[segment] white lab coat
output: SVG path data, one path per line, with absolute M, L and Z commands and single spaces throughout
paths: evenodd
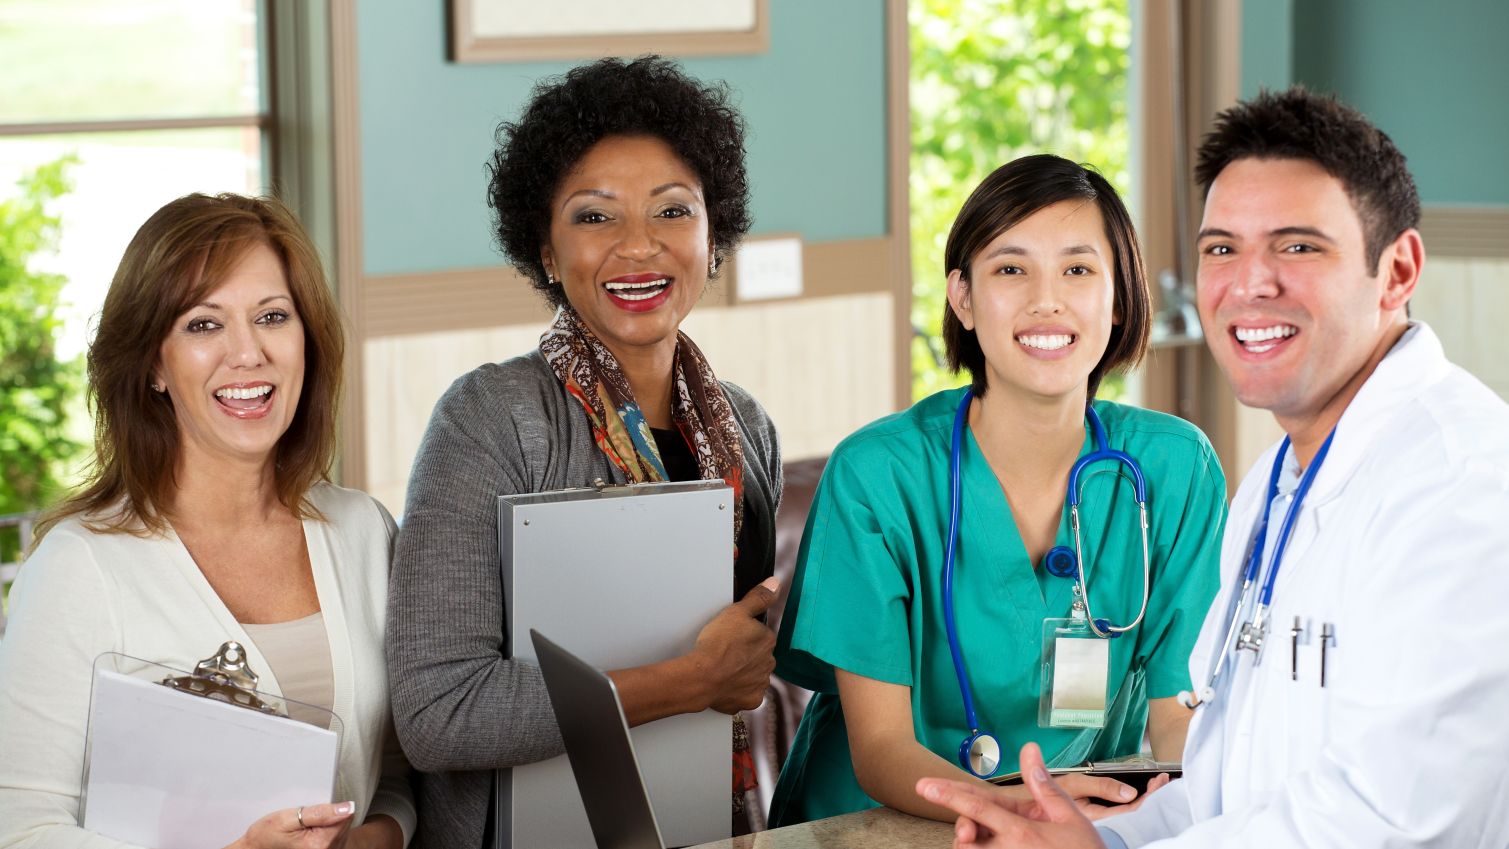
M 1433 331 L 1417 322 L 1382 362 L 1341 417 L 1330 452 L 1304 502 L 1274 590 L 1271 626 L 1260 664 L 1244 651 L 1229 688 L 1194 714 L 1185 751 L 1184 778 L 1155 793 L 1138 811 L 1101 822 L 1132 847 L 1509 847 L 1509 452 L 1509 405 L 1446 358 Z M 1222 552 L 1223 588 L 1207 617 L 1191 658 L 1191 678 L 1201 687 L 1224 635 L 1249 540 L 1266 496 L 1275 445 L 1245 477 L 1230 511 Z M 1335 640 L 1327 650 L 1326 687 L 1319 686 L 1321 627 L 1331 622 Z M 1306 630 L 1297 649 L 1298 680 L 1293 680 L 1290 630 L 1297 615 Z M 1280 523 L 1284 510 L 1275 504 L 1271 523 Z

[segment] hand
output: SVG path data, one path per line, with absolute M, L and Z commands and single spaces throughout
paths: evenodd
M 1140 806 L 1153 792 L 1170 783 L 1172 779 L 1168 773 L 1160 773 L 1148 782 L 1145 790 L 1140 797 L 1131 803 L 1114 806 L 1092 805 L 1081 805 L 1081 808 L 1089 819 L 1095 820 L 1137 810 Z
M 776 598 L 779 579 L 772 576 L 753 589 L 741 600 L 725 608 L 701 630 L 690 655 L 698 674 L 711 684 L 709 706 L 717 711 L 730 714 L 759 707 L 764 698 L 775 663 L 772 653 L 776 636 L 758 619 Z
M 931 778 L 918 781 L 917 790 L 928 801 L 947 808 L 960 815 L 955 825 L 955 848 L 980 847 L 987 849 L 1010 847 L 1052 847 L 1056 849 L 1104 849 L 1104 844 L 1073 798 L 1047 774 L 1041 751 L 1035 743 L 1029 743 L 1021 750 L 1020 765 L 1032 802 L 1019 798 L 1005 805 L 995 789 L 962 782 Z
M 1111 807 L 1099 803 L 1100 800 L 1129 800 L 1136 797 L 1136 788 L 1111 778 L 1090 776 L 1076 773 L 1063 776 L 1057 781 L 1059 785 L 1088 819 L 1093 820 L 1134 809 L 1139 802 Z M 970 784 L 982 792 L 987 801 L 1019 816 L 1038 821 L 1047 821 L 1047 816 L 1028 787 L 1024 785 L 982 787 Z M 1151 782 L 1150 789 L 1156 789 Z
M 268 814 L 250 826 L 242 837 L 228 849 L 343 849 L 355 807 L 353 801 L 335 804 L 324 804 L 285 809 Z
M 1081 812 L 1090 820 L 1095 820 L 1133 809 L 1140 803 L 1140 799 L 1135 802 L 1130 801 L 1137 798 L 1137 790 L 1131 786 L 1108 777 L 1098 777 L 1075 773 L 1060 777 L 1057 783 L 1073 800 Z M 1112 806 L 1104 805 L 1102 801 L 1119 801 L 1127 804 Z

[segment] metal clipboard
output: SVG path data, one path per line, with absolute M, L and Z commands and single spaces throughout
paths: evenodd
M 722 480 L 613 485 L 499 497 L 499 540 L 505 603 L 505 653 L 532 664 L 536 660 L 528 629 L 545 630 L 599 669 L 620 669 L 664 660 L 690 651 L 701 628 L 733 599 L 733 491 Z M 670 717 L 631 729 L 631 736 L 660 828 L 668 845 L 694 845 L 730 837 L 732 717 L 711 711 Z M 594 838 L 566 755 L 497 772 L 494 787 L 494 849 L 527 849 L 594 845 Z
M 114 652 L 99 655 L 94 664 L 79 816 L 83 828 L 128 843 L 164 849 L 195 849 L 232 844 L 253 822 L 276 810 L 332 801 L 343 725 L 334 712 L 257 690 L 258 676 L 248 667 L 244 647 L 230 640 L 191 672 Z

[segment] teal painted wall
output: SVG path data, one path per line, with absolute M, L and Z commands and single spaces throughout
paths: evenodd
M 564 72 L 575 63 L 455 64 L 447 62 L 443 0 L 367 0 L 359 5 L 357 26 L 365 273 L 372 274 L 416 273 L 493 265 L 502 262 L 491 237 L 484 165 L 492 151 L 495 125 L 517 114 L 537 78 Z M 683 66 L 698 78 L 727 80 L 749 125 L 748 160 L 752 191 L 753 233 L 796 232 L 810 242 L 875 237 L 886 231 L 885 27 L 882 4 L 871 0 L 770 0 L 771 46 L 765 55 L 688 59 Z
M 1283 0 L 1275 6 L 1289 5 L 1289 42 L 1269 27 L 1280 24 L 1284 10 L 1265 9 L 1273 0 L 1244 0 L 1243 94 L 1254 93 L 1259 84 L 1278 85 L 1286 51 L 1290 51 L 1290 81 L 1335 94 L 1366 114 L 1393 139 L 1407 157 L 1424 202 L 1448 205 L 1509 204 L 1509 158 L 1504 140 L 1509 139 L 1509 97 L 1503 90 L 1509 76 L 1509 2 L 1491 0 Z M 1249 31 L 1245 28 L 1253 18 L 1260 22 Z
M 1294 0 L 1243 0 L 1242 9 L 1241 97 L 1248 98 L 1255 96 L 1261 88 L 1278 89 L 1286 88 L 1292 83 L 1293 67 L 1293 30 Z

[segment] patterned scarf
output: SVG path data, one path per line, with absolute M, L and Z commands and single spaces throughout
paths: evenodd
M 589 419 L 596 444 L 631 483 L 666 481 L 668 476 L 650 428 L 614 355 L 585 325 L 570 304 L 560 306 L 552 326 L 541 337 L 539 349 L 570 395 L 578 400 Z M 743 519 L 743 447 L 731 406 L 704 355 L 686 334 L 679 332 L 673 370 L 672 420 L 693 451 L 702 480 L 724 480 L 733 490 L 735 540 L 739 536 Z
M 538 347 L 569 394 L 580 402 L 589 420 L 597 447 L 635 484 L 669 479 L 650 428 L 614 355 L 581 320 L 569 303 L 560 307 L 552 325 L 542 336 Z M 672 420 L 692 448 L 702 480 L 722 479 L 733 489 L 734 535 L 736 541 L 743 522 L 743 449 L 732 408 L 704 355 L 687 335 L 679 332 L 673 370 Z M 733 804 L 736 817 L 744 817 L 746 794 L 757 785 L 747 728 L 740 713 L 734 717 L 733 762 Z

